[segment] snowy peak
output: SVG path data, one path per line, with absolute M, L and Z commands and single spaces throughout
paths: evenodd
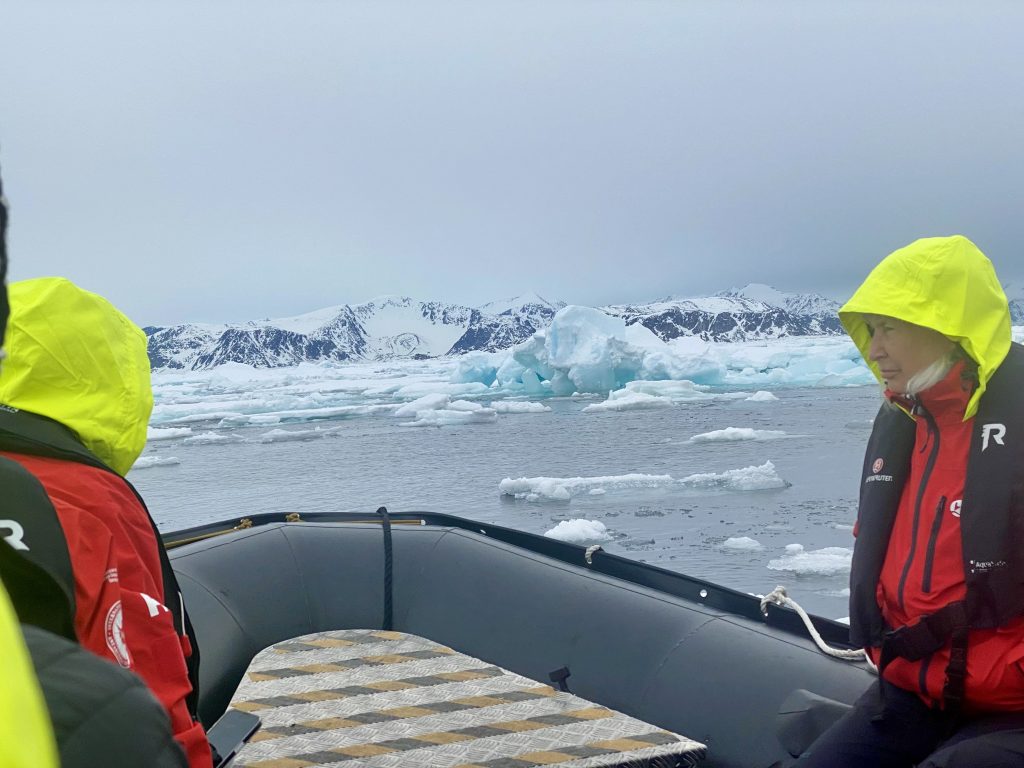
M 1011 316 L 1011 323 L 1014 325 L 1024 325 L 1024 281 L 1019 282 L 1009 282 L 1004 284 L 1003 287 L 1008 299 Z
M 566 305 L 564 301 L 553 303 L 548 301 L 535 292 L 531 292 L 507 299 L 501 299 L 484 304 L 479 308 L 482 313 L 491 315 L 512 314 L 520 314 L 524 310 L 549 308 L 553 314 Z
M 834 316 L 841 305 L 838 301 L 816 294 L 786 293 L 766 284 L 752 283 L 738 289 L 730 289 L 717 294 L 724 297 L 742 298 L 762 303 L 768 306 L 784 309 L 791 313 L 821 316 Z
M 835 335 L 843 332 L 836 314 L 838 302 L 813 294 L 786 294 L 766 285 L 750 284 L 744 288 L 725 291 L 713 296 L 688 299 L 668 299 L 649 304 L 608 306 L 603 311 L 622 317 L 628 324 L 640 323 L 666 341 L 682 336 L 696 336 L 709 341 L 736 341 L 810 335 Z

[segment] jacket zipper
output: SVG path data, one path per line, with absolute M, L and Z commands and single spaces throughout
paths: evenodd
M 936 423 L 931 414 L 921 405 L 917 404 L 914 410 L 925 418 L 928 430 L 928 436 L 931 441 L 932 445 L 916 495 L 912 528 L 912 538 L 909 552 L 898 585 L 897 600 L 901 610 L 905 610 L 904 592 L 907 578 L 915 555 L 920 519 L 921 506 L 928 482 L 938 455 L 940 439 Z
M 946 502 L 946 497 L 942 495 L 936 509 L 934 520 L 932 525 L 927 549 L 922 581 L 922 592 L 926 594 L 930 593 L 931 589 L 931 581 L 934 557 L 937 540 L 943 520 Z

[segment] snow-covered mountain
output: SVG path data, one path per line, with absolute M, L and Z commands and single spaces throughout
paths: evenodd
M 834 318 L 841 305 L 838 301 L 816 294 L 785 293 L 767 285 L 755 283 L 751 283 L 740 289 L 729 289 L 718 294 L 718 296 L 743 298 L 764 303 L 770 306 L 784 309 L 792 315 L 807 315 L 821 317 Z
M 633 305 L 617 305 L 605 308 L 609 313 L 623 317 L 629 325 L 639 322 L 666 341 L 681 336 L 697 336 L 708 341 L 732 341 L 789 336 L 842 334 L 842 329 L 835 311 L 841 306 L 838 302 L 816 294 L 784 293 L 766 285 L 751 284 L 739 289 L 730 289 L 713 296 L 688 299 L 667 299 L 649 304 Z
M 154 368 L 205 369 L 227 362 L 239 362 L 261 367 L 277 367 L 318 360 L 349 361 L 429 358 L 462 354 L 473 351 L 498 351 L 522 342 L 547 325 L 565 302 L 549 302 L 535 293 L 494 301 L 477 308 L 387 295 L 363 304 L 333 306 L 299 316 L 229 325 L 189 324 L 144 329 L 149 339 L 149 355 Z M 696 336 L 708 341 L 735 341 L 809 335 L 834 335 L 843 333 L 836 314 L 840 302 L 815 294 L 786 293 L 760 283 L 706 297 L 670 298 L 646 304 L 613 305 L 601 308 L 609 314 L 623 317 L 628 324 L 641 323 L 665 341 L 682 336 Z M 1024 325 L 1024 284 L 1006 284 L 1014 325 Z
M 240 362 L 259 367 L 281 367 L 314 360 L 361 360 L 420 359 L 481 350 L 493 351 L 516 345 L 547 324 L 564 303 L 550 303 L 533 293 L 493 303 L 479 309 L 433 301 L 420 301 L 408 297 L 384 296 L 363 304 L 333 306 L 295 317 L 223 325 L 195 324 L 144 328 L 149 340 L 149 354 L 153 368 L 206 369 L 227 362 Z
M 1011 315 L 1011 321 L 1013 325 L 1024 325 L 1024 282 L 1010 282 L 1003 285 L 1008 298 Z

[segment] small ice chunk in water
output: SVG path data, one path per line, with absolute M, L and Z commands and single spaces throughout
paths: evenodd
M 192 436 L 192 429 L 188 427 L 176 428 L 163 428 L 147 427 L 147 441 L 156 441 L 174 439 L 181 437 Z
M 213 432 L 207 432 L 185 438 L 182 443 L 190 445 L 205 445 L 222 444 L 239 442 L 243 439 L 237 435 L 229 434 L 220 434 Z
M 499 490 L 501 494 L 528 501 L 540 499 L 566 501 L 577 495 L 588 494 L 593 490 L 599 490 L 603 493 L 609 490 L 630 490 L 644 488 L 667 488 L 673 486 L 676 481 L 669 475 L 652 475 L 635 473 L 626 475 L 564 478 L 548 477 L 522 477 L 517 479 L 505 478 L 499 483 Z
M 490 406 L 494 411 L 500 414 L 514 414 L 550 412 L 551 408 L 541 403 L 537 402 L 507 401 L 493 401 Z
M 168 466 L 177 465 L 181 463 L 179 459 L 175 457 L 168 457 L 164 458 L 156 456 L 143 456 L 138 458 L 132 467 L 132 470 L 138 470 L 162 466 Z
M 771 392 L 763 390 L 759 390 L 749 397 L 746 398 L 746 401 L 755 402 L 762 402 L 777 401 L 779 398 Z
M 762 441 L 779 439 L 789 437 L 785 431 L 771 430 L 760 430 L 749 428 L 727 427 L 725 428 L 695 435 L 689 439 L 690 443 L 728 442 L 749 441 Z
M 637 392 L 621 389 L 610 393 L 608 399 L 604 402 L 590 404 L 582 409 L 584 413 L 615 411 L 642 410 L 671 407 L 673 403 L 670 399 L 641 392 Z
M 712 473 L 700 473 L 691 475 L 679 481 L 681 485 L 696 489 L 718 489 L 740 491 L 750 491 L 776 489 L 788 487 L 789 483 L 783 479 L 776 473 L 774 465 L 771 461 L 767 461 L 763 464 L 740 469 L 728 470 L 720 474 Z
M 445 408 L 450 401 L 449 395 L 442 393 L 433 393 L 422 396 L 399 407 L 394 413 L 394 417 L 404 418 L 415 417 L 419 411 L 428 410 L 434 410 Z
M 829 576 L 849 573 L 851 565 L 853 552 L 851 548 L 835 547 L 826 547 L 818 550 L 806 551 L 802 545 L 798 544 L 786 545 L 786 554 L 782 557 L 770 560 L 767 568 L 774 570 L 787 571 L 800 575 L 820 575 Z
M 573 519 L 560 521 L 555 527 L 547 531 L 544 536 L 565 542 L 580 544 L 590 544 L 609 541 L 613 538 L 608 532 L 607 528 L 603 522 L 581 519 Z
M 762 545 L 757 541 L 749 537 L 732 537 L 728 539 L 720 546 L 724 549 L 743 551 L 755 551 L 763 549 Z

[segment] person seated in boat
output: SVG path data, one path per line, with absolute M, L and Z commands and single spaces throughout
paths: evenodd
M 58 768 L 56 744 L 52 726 L 42 693 L 21 629 L 20 621 L 0 578 L 0 656 L 3 660 L 4 685 L 0 687 L 0 764 L 14 768 Z M 7 268 L 5 236 L 6 232 L 7 212 L 0 182 L 0 364 L 3 356 L 3 343 L 8 314 L 8 306 L 5 281 Z M 5 539 L 0 535 L 0 548 L 7 546 Z
M 6 345 L 9 354 L 0 376 L 0 455 L 31 475 L 48 497 L 50 516 L 14 505 L 4 511 L 8 542 L 28 560 L 42 561 L 69 581 L 64 588 L 71 599 L 73 634 L 84 648 L 138 674 L 167 711 L 175 738 L 187 755 L 190 768 L 211 768 L 211 750 L 203 728 L 195 716 L 195 665 L 180 596 L 165 551 L 141 498 L 124 476 L 144 448 L 152 399 L 146 335 L 108 302 L 62 278 L 41 278 L 9 286 L 10 314 Z
M 1012 342 L 1009 305 L 990 261 L 965 236 L 923 238 L 891 254 L 872 271 L 838 315 L 884 389 L 885 400 L 875 420 L 864 461 L 851 574 L 850 617 L 852 642 L 865 648 L 878 667 L 880 679 L 796 763 L 801 766 L 931 766 L 1024 766 L 1024 493 L 1024 347 Z
M 56 514 L 40 483 L 17 462 L 0 457 L 0 630 L 0 656 L 3 660 L 4 685 L 0 687 L 0 766 L 43 768 L 87 768 L 100 764 L 112 768 L 184 768 L 188 765 L 184 752 L 174 739 L 167 713 L 138 676 L 82 648 L 76 641 L 71 607 L 74 584 L 64 584 L 52 574 L 61 569 L 59 553 L 43 551 L 35 535 L 45 531 L 46 518 L 56 521 Z M 2 363 L 8 317 L 6 233 L 7 209 L 0 181 L 0 359 Z M 15 511 L 32 519 L 12 520 Z M 25 541 L 31 538 L 34 550 Z

